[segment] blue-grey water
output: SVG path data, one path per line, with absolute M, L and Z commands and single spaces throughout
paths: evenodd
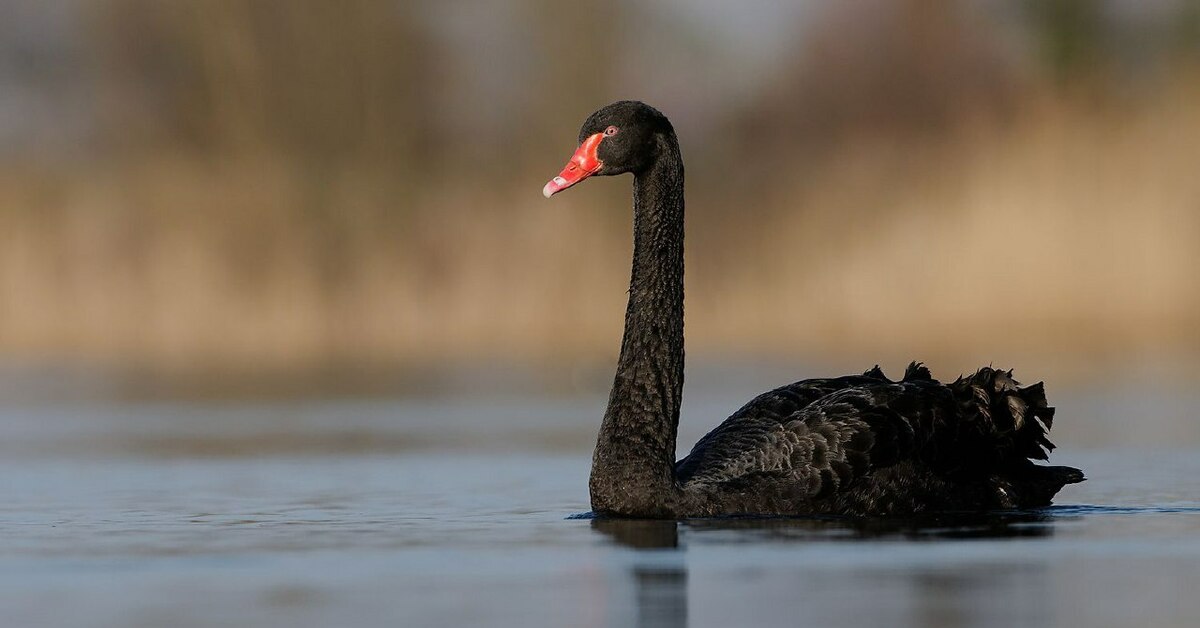
M 1101 400 L 1085 392 L 1061 395 L 1055 462 L 1085 468 L 1089 481 L 1063 490 L 1056 506 L 1040 512 L 917 521 L 702 520 L 679 522 L 618 522 L 569 517 L 585 511 L 589 449 L 603 395 L 555 398 L 498 396 L 412 400 L 346 400 L 270 402 L 97 401 L 16 403 L 0 406 L 0 617 L 10 626 L 782 626 L 1195 626 L 1200 624 L 1200 439 L 1195 436 L 1196 399 L 1187 392 L 1110 391 Z M 741 390 L 694 394 L 684 410 L 683 449 L 742 399 Z

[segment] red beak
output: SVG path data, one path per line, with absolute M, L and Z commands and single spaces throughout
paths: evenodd
M 604 137 L 603 133 L 597 133 L 586 138 L 576 151 L 562 171 L 543 187 L 543 195 L 547 198 L 578 183 L 593 174 L 603 165 L 597 154 L 600 143 Z

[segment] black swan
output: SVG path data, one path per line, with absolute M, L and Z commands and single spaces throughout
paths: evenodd
M 634 251 L 628 304 L 617 372 L 596 445 L 589 484 L 591 504 L 596 515 L 655 518 L 731 515 L 909 515 L 931 512 L 1021 509 L 1045 506 L 1064 485 L 1085 479 L 1078 468 L 1035 465 L 1030 459 L 1045 459 L 1053 446 L 1046 437 L 1055 409 L 1047 405 L 1041 382 L 1021 389 L 1008 371 L 985 367 L 948 385 L 937 382 L 920 363 L 911 364 L 900 381 L 889 380 L 877 366 L 861 375 L 800 381 L 759 395 L 701 439 L 685 459 L 674 461 L 684 370 L 683 300 L 684 172 L 679 145 L 670 121 L 656 109 L 637 101 L 620 101 L 588 116 L 579 133 L 579 146 L 565 168 L 542 191 L 547 198 L 593 175 L 633 174 Z

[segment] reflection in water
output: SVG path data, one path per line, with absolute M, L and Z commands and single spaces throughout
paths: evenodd
M 933 628 L 959 628 L 988 624 L 979 617 L 1002 618 L 1005 626 L 1027 626 L 1045 623 L 1044 618 L 1051 616 L 1053 605 L 1049 571 L 1044 563 L 1032 564 L 973 564 L 966 568 L 911 571 L 907 578 L 905 594 L 911 598 L 910 609 L 905 618 L 897 623 Z
M 681 564 L 674 566 L 635 566 L 633 572 L 636 588 L 637 625 L 644 628 L 655 627 L 681 628 L 687 626 L 687 575 L 685 567 Z
M 634 587 L 636 624 L 640 628 L 662 627 L 667 628 L 684 628 L 687 624 L 687 571 L 680 554 L 677 560 L 632 560 L 630 576 Z M 669 550 L 678 548 L 678 524 L 674 521 L 605 519 L 592 519 L 592 528 L 614 539 L 618 544 L 640 550 Z M 647 553 L 639 552 L 638 558 L 649 557 Z
M 695 519 L 685 521 L 689 531 L 701 534 L 707 539 L 718 533 L 721 541 L 738 540 L 761 542 L 765 540 L 800 541 L 873 539 L 893 538 L 916 539 L 988 539 L 1050 536 L 1053 532 L 1054 516 L 1042 511 L 992 513 L 944 513 L 905 518 L 886 517 L 862 519 L 824 518 L 750 517 Z
M 907 519 L 885 518 L 860 520 L 776 518 L 718 518 L 677 521 L 632 520 L 596 518 L 591 521 L 592 528 L 622 546 L 638 550 L 628 564 L 627 581 L 632 585 L 637 627 L 656 627 L 679 628 L 687 626 L 688 612 L 687 569 L 680 540 L 681 532 L 698 546 L 736 543 L 809 542 L 850 542 L 876 539 L 927 540 L 1031 538 L 1052 536 L 1055 517 L 1045 511 L 989 514 L 943 514 Z M 966 568 L 877 573 L 814 570 L 798 564 L 795 569 L 779 574 L 796 596 L 797 607 L 816 620 L 827 614 L 835 618 L 850 607 L 843 598 L 884 591 L 902 601 L 895 624 L 951 628 L 969 624 L 976 606 L 992 604 L 1009 605 L 1013 594 L 1019 595 L 1022 614 L 1036 617 L 1046 612 L 1044 594 L 1048 576 L 1043 565 L 972 565 Z
M 657 520 L 594 518 L 591 522 L 593 529 L 605 534 L 621 545 L 636 549 L 668 549 L 678 547 L 678 523 L 673 520 Z

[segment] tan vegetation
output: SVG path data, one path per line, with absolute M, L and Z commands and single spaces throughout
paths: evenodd
M 87 38 L 99 100 L 100 152 L 85 160 L 0 165 L 0 352 L 21 359 L 61 359 L 167 368 L 292 368 L 333 363 L 405 366 L 500 358 L 539 362 L 607 358 L 616 350 L 628 270 L 628 181 L 595 181 L 547 202 L 537 192 L 568 156 L 577 123 L 612 91 L 561 73 L 566 34 L 531 41 L 531 58 L 511 73 L 536 77 L 517 87 L 528 100 L 482 132 L 447 119 L 443 91 L 464 80 L 416 12 L 382 1 L 353 3 L 242 1 L 179 3 L 115 0 L 92 5 Z M 883 20 L 891 46 L 857 66 L 814 43 L 789 53 L 806 60 L 706 130 L 682 138 L 689 165 L 688 330 L 691 353 L 747 353 L 875 362 L 921 356 L 952 369 L 1037 354 L 1058 368 L 1128 354 L 1191 354 L 1200 349 L 1200 176 L 1200 73 L 1192 62 L 1172 61 L 1136 96 L 1123 78 L 1106 76 L 1068 82 L 1012 64 L 973 31 L 978 17 L 951 12 L 940 21 Z M 604 32 L 579 31 L 590 16 L 582 15 L 575 32 L 602 50 L 616 46 Z M 515 20 L 543 19 L 538 2 L 514 3 Z M 943 62 L 940 53 L 976 46 L 965 67 Z M 831 29 L 853 17 L 838 13 L 817 24 Z M 879 65 L 909 77 L 896 88 Z M 828 88 L 809 108 L 794 104 Z

